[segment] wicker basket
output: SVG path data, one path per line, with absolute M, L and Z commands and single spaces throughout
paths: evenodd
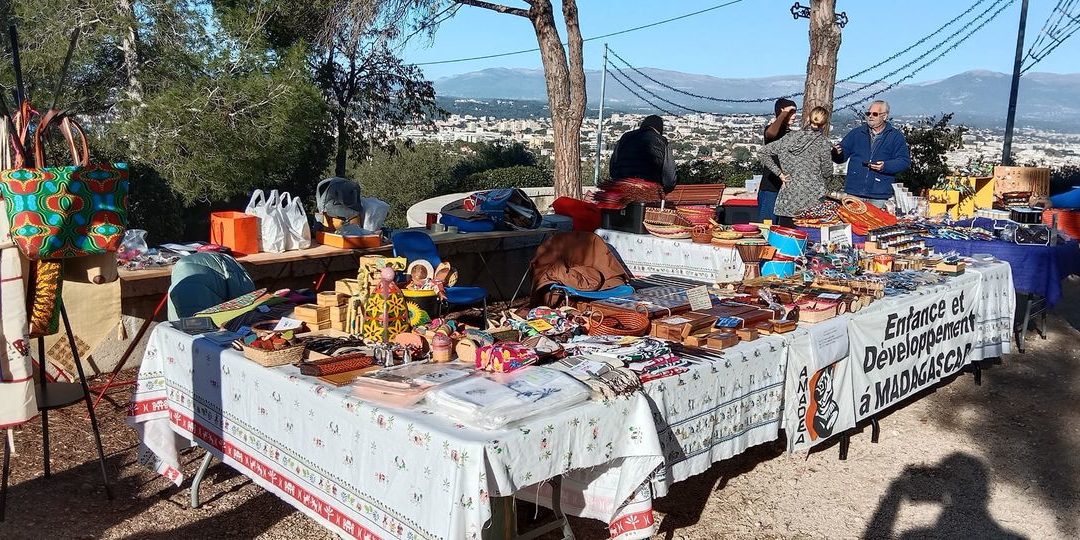
M 694 225 L 709 225 L 715 215 L 715 208 L 706 206 L 682 206 L 677 209 L 678 214 Z
M 671 225 L 676 223 L 676 219 L 679 217 L 677 211 L 673 208 L 658 208 L 650 207 L 645 210 L 644 221 L 658 224 Z
M 643 225 L 649 233 L 660 238 L 675 239 L 687 239 L 691 238 L 692 232 L 692 227 L 681 225 L 670 225 L 651 223 L 647 221 Z
M 594 336 L 606 335 L 623 336 L 642 336 L 649 332 L 650 326 L 650 320 L 647 314 L 636 312 L 622 311 L 606 313 L 594 310 L 589 316 L 588 334 Z
M 303 357 L 305 350 L 304 344 L 300 344 L 273 351 L 254 348 L 246 345 L 243 346 L 243 352 L 245 357 L 250 360 L 265 367 L 272 367 L 295 363 L 299 362 Z
M 693 243 L 710 244 L 713 238 L 713 229 L 709 226 L 698 225 L 693 228 L 691 236 Z

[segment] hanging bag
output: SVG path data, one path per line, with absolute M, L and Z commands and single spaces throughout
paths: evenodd
M 300 199 L 292 197 L 287 191 L 281 194 L 280 212 L 285 226 L 287 235 L 286 242 L 286 250 L 308 249 L 311 245 L 311 231 L 306 212 Z
M 34 167 L 17 166 L 0 174 L 0 193 L 8 202 L 6 211 L 11 227 L 11 237 L 22 253 L 32 260 L 62 259 L 115 252 L 119 246 L 128 222 L 127 206 L 129 190 L 128 169 L 125 163 L 90 163 L 88 143 L 83 130 L 73 118 L 58 110 L 49 110 L 42 118 L 34 133 Z M 45 165 L 45 135 L 54 128 L 60 131 L 72 156 L 72 165 L 56 167 Z
M 284 252 L 286 248 L 285 243 L 286 237 L 282 222 L 280 209 L 278 205 L 279 196 L 277 190 L 272 190 L 267 197 L 261 189 L 257 189 L 253 193 L 245 212 L 259 218 L 260 244 L 261 251 L 277 253 Z

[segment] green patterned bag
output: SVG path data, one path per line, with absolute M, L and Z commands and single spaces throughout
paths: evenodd
M 0 193 L 7 201 L 7 216 L 10 222 L 12 240 L 29 259 L 60 259 L 115 252 L 119 246 L 127 225 L 127 208 L 129 189 L 127 164 L 90 164 L 89 149 L 84 132 L 74 119 L 60 111 L 50 110 L 42 118 L 34 135 L 35 167 L 6 170 L 0 173 Z M 60 130 L 71 152 L 74 165 L 55 167 L 45 166 L 44 135 L 53 127 Z

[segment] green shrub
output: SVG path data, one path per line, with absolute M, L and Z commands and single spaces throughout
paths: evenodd
M 551 171 L 540 167 L 519 165 L 515 166 L 492 169 L 471 174 L 460 184 L 460 192 L 505 188 L 519 188 L 548 187 L 553 186 L 553 176 Z

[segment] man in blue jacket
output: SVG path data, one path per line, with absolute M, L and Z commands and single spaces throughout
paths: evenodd
M 846 193 L 883 208 L 886 201 L 894 196 L 892 185 L 896 175 L 908 169 L 911 163 L 909 147 L 902 132 L 888 123 L 889 107 L 887 102 L 879 100 L 873 102 L 866 113 L 867 123 L 851 130 L 832 151 L 833 162 L 840 163 L 848 160 L 845 188 Z

